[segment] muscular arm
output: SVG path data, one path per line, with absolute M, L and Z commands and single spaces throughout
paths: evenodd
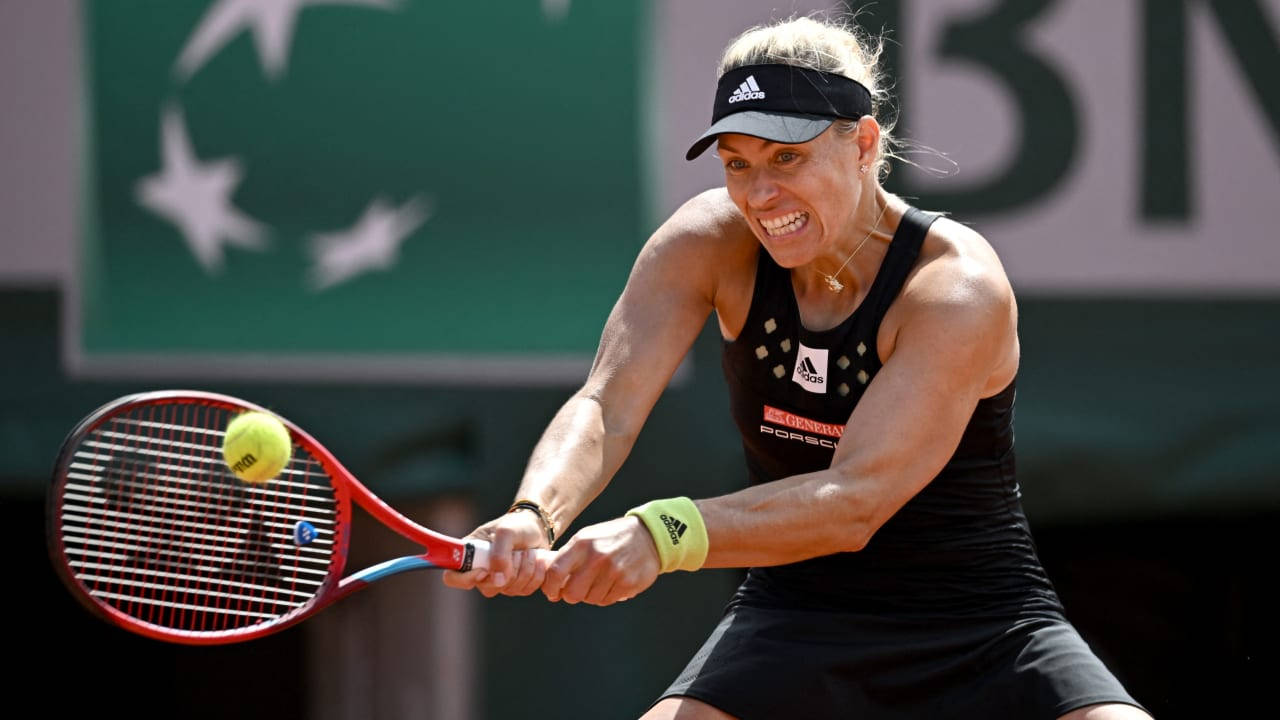
M 883 322 L 877 343 L 885 363 L 856 407 L 827 470 L 782 479 L 723 496 L 696 501 L 709 537 L 709 551 L 703 567 L 746 567 L 784 564 L 838 552 L 860 550 L 881 526 L 940 471 L 955 450 L 979 399 L 1004 388 L 1017 367 L 1016 311 L 1010 287 L 990 247 L 974 235 L 964 253 L 953 252 L 945 242 L 933 261 L 922 261 Z M 565 546 L 546 574 L 543 590 L 549 599 L 605 605 L 632 597 L 653 583 L 659 566 L 654 540 L 637 517 L 622 517 L 582 529 Z
M 725 278 L 740 274 L 740 262 L 754 257 L 754 239 L 723 190 L 706 192 L 685 204 L 650 238 L 636 260 L 626 286 L 610 314 L 587 382 L 558 411 L 534 448 L 516 497 L 536 502 L 550 514 L 557 537 L 561 537 L 584 508 L 603 490 L 629 453 L 645 420 L 713 309 L 723 305 L 716 296 L 725 294 Z M 471 535 L 491 542 L 489 571 L 443 572 L 443 583 L 453 587 L 478 590 L 485 595 L 526 595 L 541 587 L 551 571 L 533 554 L 521 550 L 547 546 L 547 537 L 534 513 L 517 511 L 495 518 L 477 528 Z M 593 530 L 589 527 L 561 545 L 561 555 Z M 648 548 L 634 543 L 642 552 L 655 553 L 651 540 Z
M 708 530 L 710 548 L 705 567 L 742 567 L 784 564 L 835 552 L 860 550 L 892 515 L 936 476 L 954 452 L 979 399 L 992 392 L 991 381 L 1006 382 L 1016 366 L 1016 318 L 1011 291 L 1002 274 L 967 261 L 954 259 L 921 269 L 899 301 L 898 330 L 889 341 L 893 352 L 860 400 L 835 451 L 830 469 L 789 477 L 697 503 Z
M 725 245 L 723 226 L 735 222 L 723 200 L 706 193 L 683 206 L 650 239 L 640 253 L 625 288 L 608 318 L 588 380 L 561 408 L 536 444 L 517 495 L 539 502 L 551 515 L 560 535 L 609 482 L 631 450 L 645 420 L 713 309 L 717 282 L 714 270 Z

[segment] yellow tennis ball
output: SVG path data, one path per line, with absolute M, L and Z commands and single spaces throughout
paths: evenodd
M 265 483 L 278 475 L 291 459 L 292 445 L 288 430 L 278 418 L 266 412 L 250 411 L 237 416 L 228 424 L 223 442 L 223 456 L 227 465 L 236 476 L 250 483 Z

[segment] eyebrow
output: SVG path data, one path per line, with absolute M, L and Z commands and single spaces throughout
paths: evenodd
M 730 145 L 722 140 L 717 142 L 717 152 L 722 151 L 726 151 L 741 154 Z
M 738 154 L 743 154 L 742 152 L 731 145 L 722 140 L 719 140 L 717 146 L 717 150 L 723 150 Z M 761 138 L 765 143 L 765 147 L 776 146 L 783 144 L 775 141 L 767 140 Z

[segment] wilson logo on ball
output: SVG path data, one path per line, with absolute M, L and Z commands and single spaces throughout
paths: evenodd
M 257 463 L 257 458 L 251 453 L 247 453 L 231 466 L 232 470 L 237 473 L 243 472 Z

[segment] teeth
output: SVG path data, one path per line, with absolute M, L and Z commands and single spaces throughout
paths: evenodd
M 808 217 L 807 213 L 800 211 L 794 211 L 785 215 L 775 218 L 759 220 L 770 236 L 776 236 L 786 234 L 797 230 L 804 225 Z

